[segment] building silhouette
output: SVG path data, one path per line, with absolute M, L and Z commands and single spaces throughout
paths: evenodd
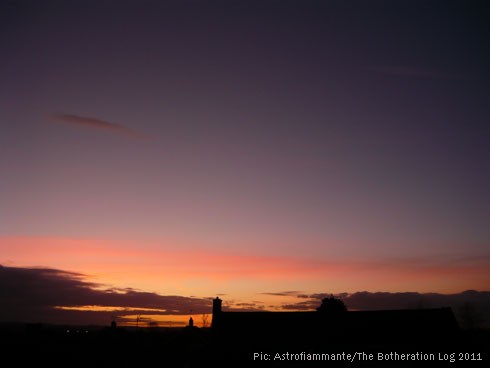
M 425 341 L 444 340 L 453 338 L 460 329 L 451 308 L 362 311 L 348 311 L 343 302 L 333 297 L 324 299 L 316 311 L 298 312 L 238 312 L 222 310 L 222 300 L 217 297 L 213 301 L 212 329 L 216 335 L 226 338 L 251 337 L 257 342 L 303 344 L 311 344 L 312 342 L 349 343 L 373 343 Z

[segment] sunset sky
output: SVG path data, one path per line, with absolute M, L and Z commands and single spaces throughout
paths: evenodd
M 282 310 L 327 293 L 388 292 L 455 294 L 468 290 L 490 291 L 490 40 L 489 6 L 483 1 L 139 1 L 46 1 L 0 0 L 0 266 L 9 279 L 26 274 L 33 279 L 69 284 L 58 302 L 45 302 L 51 307 L 124 306 L 165 310 L 162 314 L 187 314 L 192 307 L 204 314 L 211 298 L 220 294 L 230 308 Z M 68 300 L 65 294 L 78 288 L 87 291 L 86 299 Z M 97 293 L 119 298 L 117 303 L 93 296 Z M 1 281 L 3 295 L 10 282 Z M 155 301 L 141 302 L 149 294 Z M 178 308 L 167 307 L 170 299 Z

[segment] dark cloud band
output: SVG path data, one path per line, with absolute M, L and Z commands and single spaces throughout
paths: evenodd
M 114 311 L 81 311 L 68 308 L 64 310 L 58 307 L 103 306 L 129 308 L 133 310 L 137 310 L 139 314 L 169 314 L 173 315 L 186 314 L 192 309 L 196 313 L 209 313 L 211 309 L 211 299 L 195 298 L 179 296 L 165 296 L 154 293 L 139 291 L 132 289 L 103 289 L 103 285 L 85 281 L 85 275 L 53 269 L 39 268 L 25 268 L 5 267 L 0 265 L 0 315 L 4 321 L 66 323 L 106 323 Z

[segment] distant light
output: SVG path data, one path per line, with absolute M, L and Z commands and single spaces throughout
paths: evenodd
M 71 332 L 69 331 L 71 330 L 66 330 L 67 333 Z
M 86 330 L 85 333 L 88 333 L 88 330 Z

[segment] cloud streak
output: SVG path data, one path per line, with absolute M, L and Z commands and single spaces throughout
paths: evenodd
M 411 78 L 435 79 L 458 80 L 467 80 L 469 76 L 461 73 L 453 73 L 447 72 L 437 69 L 422 67 L 406 65 L 389 65 L 385 66 L 379 66 L 369 67 L 365 69 L 373 72 L 389 75 L 400 76 Z
M 84 127 L 108 131 L 113 133 L 120 134 L 136 139 L 145 139 L 149 138 L 145 135 L 121 124 L 110 122 L 103 120 L 95 118 L 76 115 L 70 114 L 52 114 L 50 116 L 51 120 L 60 123 L 72 125 L 76 125 Z
M 285 291 L 281 292 L 269 292 L 261 293 L 262 295 L 277 296 L 296 296 L 302 293 L 299 291 Z

